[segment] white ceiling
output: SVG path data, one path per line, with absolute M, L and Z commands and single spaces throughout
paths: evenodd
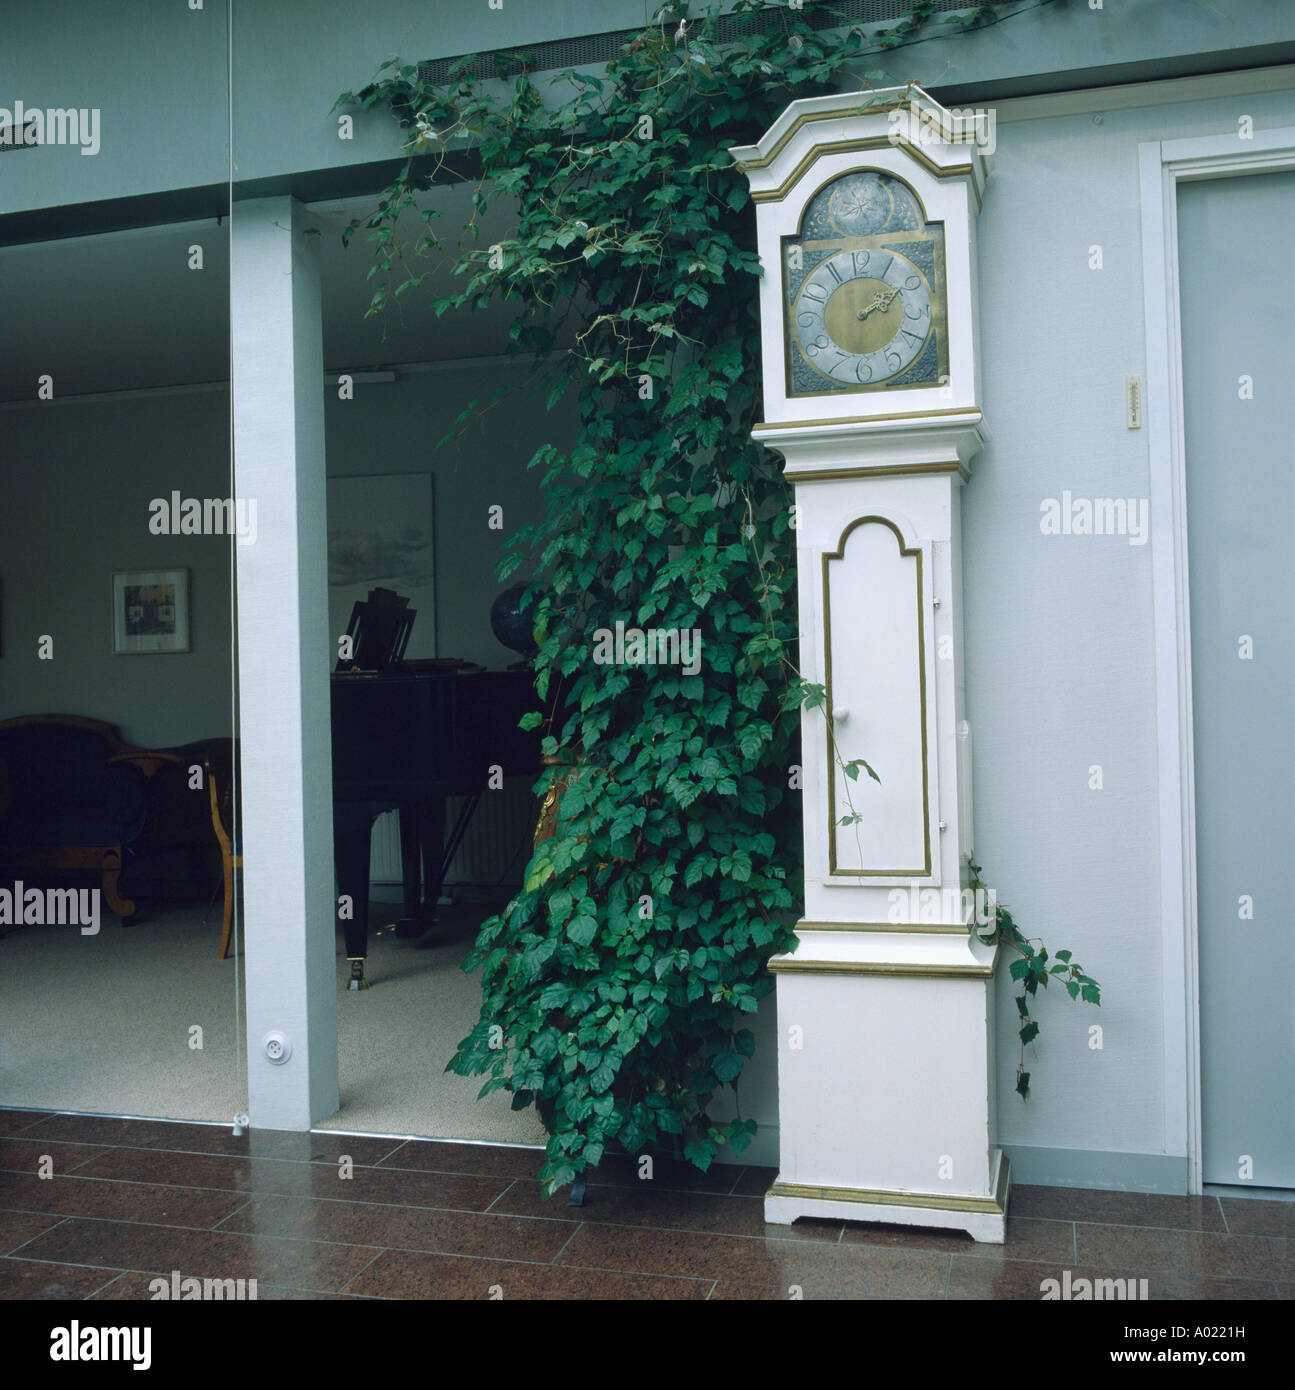
M 34 400 L 39 375 L 52 374 L 56 398 L 124 390 L 216 382 L 228 380 L 229 221 L 215 219 L 0 248 L 0 401 Z M 374 254 L 362 226 L 344 249 L 342 228 L 373 210 L 375 199 L 355 199 L 312 206 L 320 230 L 325 365 L 329 370 L 492 356 L 503 352 L 517 307 L 494 304 L 485 312 L 454 311 L 437 320 L 425 307 L 432 298 L 452 290 L 454 247 L 417 264 L 431 272 L 430 279 L 402 294 L 385 314 L 366 320 L 365 311 L 380 280 L 366 278 Z M 461 186 L 435 192 L 436 206 L 444 211 L 432 226 L 453 243 L 471 207 L 470 188 Z M 507 217 L 496 212 L 482 226 L 481 246 L 508 233 Z M 189 270 L 189 247 L 203 246 L 203 270 Z M 404 235 L 415 238 L 422 223 L 409 215 Z

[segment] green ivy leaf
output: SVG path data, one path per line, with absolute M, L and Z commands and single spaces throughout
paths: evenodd
M 567 934 L 570 940 L 578 946 L 587 947 L 592 944 L 598 932 L 598 921 L 592 916 L 578 916 L 569 923 L 567 929 Z

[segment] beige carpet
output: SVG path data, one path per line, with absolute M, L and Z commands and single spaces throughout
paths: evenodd
M 218 962 L 219 913 L 213 909 L 205 927 L 201 905 L 166 905 L 126 929 L 107 914 L 98 935 L 82 937 L 76 927 L 25 927 L 0 939 L 0 1107 L 64 1110 L 226 1122 L 246 1107 L 244 1040 L 236 1020 L 244 1012 L 239 958 Z M 480 909 L 445 909 L 444 925 L 423 941 L 407 942 L 378 931 L 390 912 L 375 904 L 368 970 L 373 988 L 356 994 L 344 990 L 348 969 L 338 942 L 339 1044 L 342 1107 L 323 1128 L 540 1144 L 544 1133 L 533 1112 L 512 1112 L 506 1093 L 475 1100 L 483 1079 L 447 1075 L 442 1069 L 479 1014 L 479 984 L 458 968 L 483 914 Z
M 546 1135 L 533 1109 L 513 1113 L 508 1093 L 497 1092 L 477 1101 L 484 1077 L 465 1078 L 443 1070 L 479 1017 L 481 998 L 478 976 L 467 976 L 459 967 L 490 908 L 442 908 L 440 923 L 420 941 L 402 941 L 383 926 L 400 910 L 376 902 L 370 909 L 370 952 L 365 968 L 372 987 L 364 992 L 346 992 L 344 985 L 350 970 L 340 949 L 338 974 L 341 1107 L 337 1116 L 323 1122 L 320 1128 L 543 1144 Z

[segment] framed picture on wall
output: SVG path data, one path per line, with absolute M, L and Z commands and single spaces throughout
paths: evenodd
M 151 654 L 190 651 L 188 569 L 176 569 L 164 571 L 118 572 L 112 575 L 113 629 L 113 651 L 118 654 Z
M 389 588 L 408 600 L 408 607 L 417 614 L 404 656 L 408 659 L 436 657 L 435 557 L 432 473 L 420 473 L 330 477 L 327 482 L 329 606 L 334 659 L 339 635 L 346 633 L 355 601 L 365 600 L 373 587 Z

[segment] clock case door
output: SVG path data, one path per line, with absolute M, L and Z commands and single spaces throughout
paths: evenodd
M 781 238 L 785 333 L 784 346 L 787 398 L 847 394 L 940 386 L 949 380 L 946 278 L 943 223 L 927 221 L 919 197 L 903 180 L 881 170 L 857 170 L 832 180 L 819 189 L 807 204 L 797 235 Z M 914 359 L 893 376 L 866 384 L 840 381 L 817 369 L 806 356 L 796 333 L 797 302 L 803 285 L 816 269 L 841 251 L 888 251 L 903 257 L 922 275 L 931 307 L 930 329 L 927 340 Z

